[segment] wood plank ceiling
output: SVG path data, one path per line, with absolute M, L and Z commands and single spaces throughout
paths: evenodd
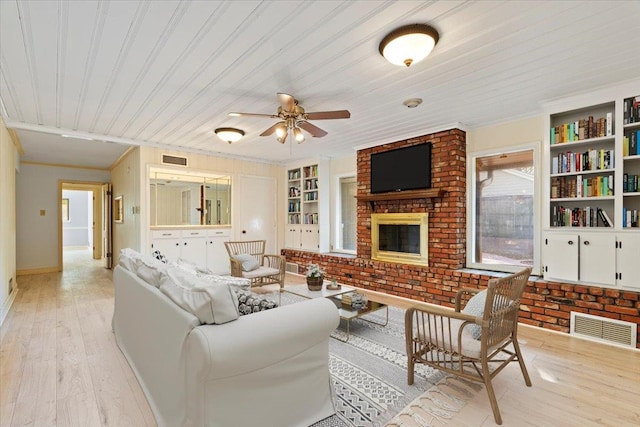
M 353 155 L 354 147 L 399 140 L 460 123 L 468 129 L 539 114 L 540 102 L 640 77 L 640 1 L 169 1 L 0 1 L 0 95 L 2 116 L 9 127 L 17 128 L 25 148 L 25 159 L 47 161 L 47 149 L 60 137 L 38 138 L 34 132 L 90 136 L 97 140 L 142 145 L 151 145 L 281 163 L 305 157 Z M 259 137 L 260 133 L 275 122 L 272 118 L 227 116 L 230 110 L 272 114 L 278 106 L 276 92 L 292 93 L 308 111 L 350 109 L 351 119 L 313 122 L 329 133 L 323 138 L 307 138 L 306 142 L 279 144 L 274 137 Z M 403 24 L 427 22 L 440 32 L 440 41 L 429 58 L 407 69 L 390 65 L 378 53 L 378 43 L 390 31 Z M 214 128 L 226 126 L 241 128 L 247 133 L 239 142 L 228 144 L 214 137 Z M 425 100 L 419 108 L 407 109 L 401 102 L 414 96 Z M 70 149 L 67 163 L 89 161 L 85 152 L 75 158 Z M 102 142 L 75 140 L 76 144 L 99 146 Z

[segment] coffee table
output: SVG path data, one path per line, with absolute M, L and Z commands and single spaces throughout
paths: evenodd
M 364 318 L 360 319 L 368 322 L 382 326 L 388 325 L 388 306 L 378 302 L 368 301 L 366 306 L 360 309 L 355 309 L 348 305 L 342 303 L 342 296 L 346 294 L 357 292 L 356 288 L 341 284 L 341 288 L 337 290 L 328 290 L 324 284 L 320 291 L 310 291 L 305 283 L 298 285 L 292 285 L 284 286 L 282 291 L 308 299 L 319 298 L 327 298 L 336 304 L 341 319 L 346 321 L 346 328 L 347 336 L 344 340 L 335 336 L 334 338 L 340 341 L 347 342 L 350 336 L 350 321 L 368 314 L 382 309 L 386 309 L 386 319 L 384 323 L 380 323 Z

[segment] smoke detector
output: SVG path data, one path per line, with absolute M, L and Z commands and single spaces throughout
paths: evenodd
M 414 108 L 420 105 L 423 101 L 421 98 L 412 98 L 404 101 L 403 104 L 404 105 L 409 108 Z

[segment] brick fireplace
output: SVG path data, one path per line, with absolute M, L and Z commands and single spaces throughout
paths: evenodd
M 454 303 L 457 290 L 461 287 L 483 288 L 492 276 L 465 269 L 466 245 L 466 138 L 464 130 L 453 129 L 361 150 L 357 154 L 357 197 L 358 241 L 356 258 L 292 250 L 281 250 L 288 262 L 299 264 L 302 274 L 310 262 L 319 264 L 329 278 L 334 278 L 343 283 L 367 289 L 451 307 Z M 582 285 L 548 282 L 541 279 L 532 279 L 523 296 L 519 322 L 558 331 L 569 332 L 570 311 L 574 311 L 628 321 L 640 324 L 640 293 Z M 435 190 L 444 190 L 439 197 L 367 201 L 359 198 L 370 194 L 370 155 L 374 153 L 427 142 L 432 143 L 432 185 Z M 372 259 L 372 246 L 371 213 L 417 213 L 428 212 L 428 266 L 402 264 Z M 640 328 L 638 328 L 638 348 L 640 348 Z

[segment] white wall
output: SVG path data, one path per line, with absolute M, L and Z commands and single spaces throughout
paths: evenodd
M 113 245 L 112 250 L 114 267 L 118 262 L 120 250 L 126 248 L 131 248 L 138 251 L 141 250 L 139 237 L 140 235 L 140 219 L 141 215 L 134 210 L 135 206 L 140 206 L 140 148 L 135 148 L 128 153 L 111 171 L 112 193 L 112 197 L 123 196 L 123 223 L 112 223 L 112 227 Z
M 69 200 L 69 222 L 63 222 L 63 246 L 91 246 L 90 237 L 89 217 L 93 222 L 93 215 L 89 213 L 90 202 L 92 205 L 92 200 L 93 196 L 92 192 L 76 190 L 63 190 L 62 197 Z
M 536 142 L 540 144 L 539 149 L 544 138 L 544 127 L 543 116 L 532 117 L 511 122 L 490 126 L 468 130 L 466 134 L 467 154 L 473 153 Z
M 58 267 L 59 262 L 58 243 L 58 229 L 60 219 L 59 190 L 59 181 L 73 181 L 103 183 L 109 182 L 109 171 L 38 165 L 23 163 L 20 167 L 20 171 L 16 179 L 16 210 L 18 214 L 16 225 L 17 253 L 16 266 L 17 270 L 51 270 Z M 41 210 L 45 211 L 44 216 L 40 215 Z
M 14 145 L 2 119 L 0 119 L 0 324 L 8 310 L 9 292 L 9 281 L 13 280 L 14 291 L 17 286 L 16 275 L 16 214 L 15 191 L 17 149 Z

